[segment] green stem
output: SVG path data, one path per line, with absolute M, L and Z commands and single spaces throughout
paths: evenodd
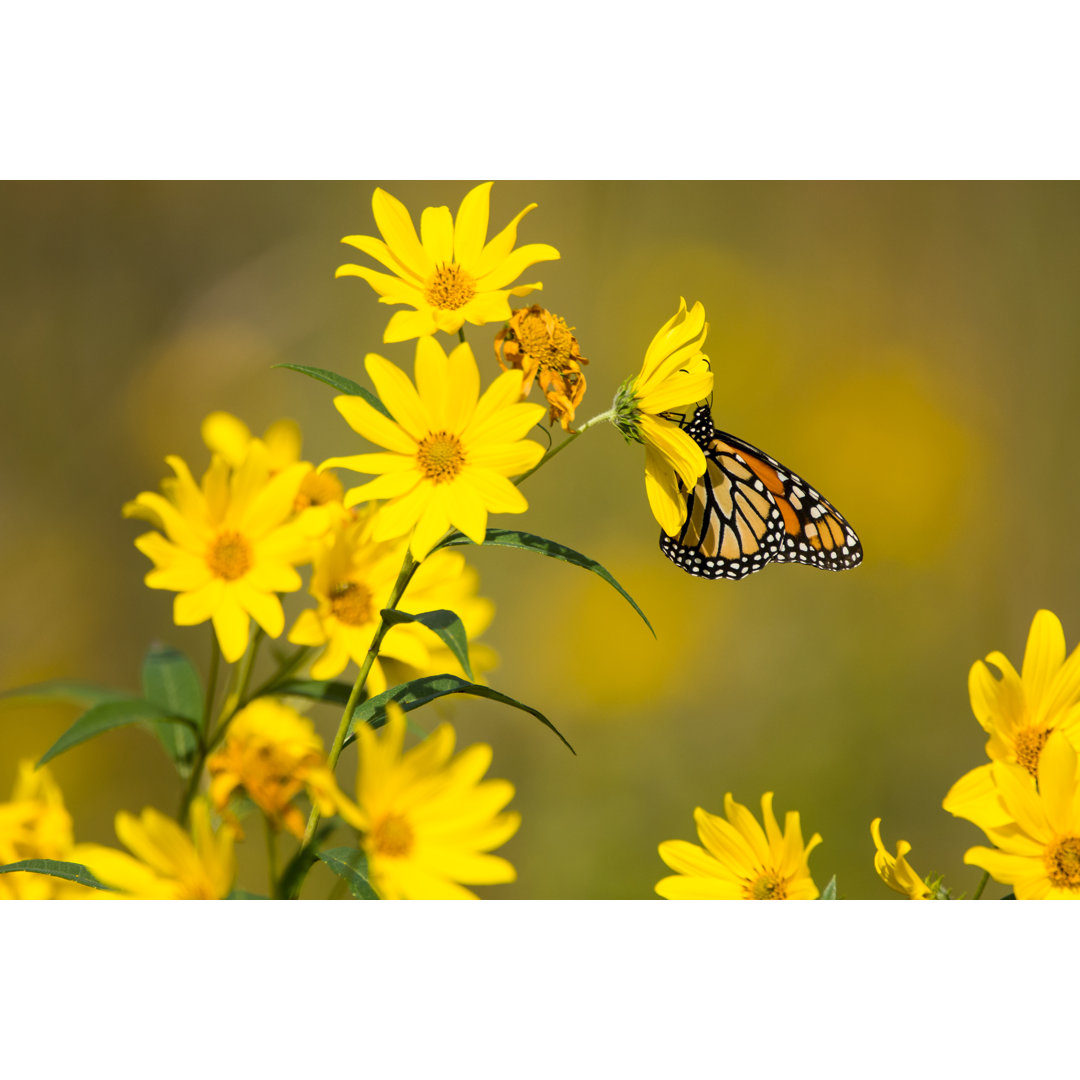
M 267 694 L 281 683 L 291 678 L 304 664 L 315 648 L 311 646 L 299 646 L 295 652 L 283 662 L 278 671 L 248 695 L 243 704 Z
M 589 428 L 600 422 L 611 420 L 614 415 L 614 408 L 591 418 L 583 424 L 574 432 L 546 452 L 536 465 L 518 477 L 513 481 L 515 485 L 519 485 L 540 468 L 574 441 Z
M 976 900 L 980 898 L 989 880 L 990 875 L 988 871 L 984 871 L 983 876 L 972 898 L 972 899 Z
M 264 819 L 266 839 L 270 895 L 271 899 L 278 899 L 278 878 L 277 839 L 276 832 L 271 823 L 269 817 L 264 814 Z
M 217 682 L 220 666 L 221 652 L 216 633 L 211 627 L 211 655 L 207 687 L 205 695 L 199 735 L 200 743 L 204 745 L 209 726 L 212 709 L 217 690 Z
M 464 329 L 463 325 L 459 329 L 458 333 L 460 342 L 465 343 L 466 341 Z

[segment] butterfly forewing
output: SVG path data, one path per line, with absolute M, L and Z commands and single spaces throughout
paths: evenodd
M 661 533 L 660 548 L 671 561 L 693 575 L 711 578 L 739 579 L 771 562 L 799 562 L 831 570 L 849 569 L 862 561 L 862 549 L 856 534 L 835 508 L 799 476 L 747 442 L 714 429 L 708 406 L 701 406 L 684 428 L 706 453 L 707 470 L 687 496 L 687 518 L 677 537 Z

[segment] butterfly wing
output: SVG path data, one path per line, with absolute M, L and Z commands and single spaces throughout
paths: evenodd
M 694 576 L 739 580 L 770 562 L 799 562 L 831 570 L 849 569 L 862 561 L 862 547 L 854 531 L 834 507 L 799 476 L 746 441 L 714 429 L 708 406 L 701 406 L 685 428 L 706 453 L 707 469 L 687 497 L 687 518 L 677 537 L 661 533 L 660 548 L 671 561 Z

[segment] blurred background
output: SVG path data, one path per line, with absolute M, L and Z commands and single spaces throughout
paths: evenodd
M 699 183 L 514 181 L 493 186 L 492 234 L 530 201 L 540 203 L 519 228 L 519 243 L 551 242 L 563 255 L 522 275 L 545 283 L 534 299 L 567 318 L 589 363 L 581 420 L 603 411 L 681 295 L 704 303 L 710 327 L 706 349 L 717 376 L 714 421 L 802 474 L 847 516 L 864 543 L 865 564 L 846 574 L 775 565 L 738 583 L 694 579 L 664 560 L 643 488 L 643 454 L 606 425 L 592 430 L 528 482 L 529 514 L 493 520 L 559 540 L 602 562 L 646 610 L 657 639 L 608 585 L 578 569 L 513 550 L 470 550 L 497 617 L 483 639 L 501 654 L 490 684 L 546 713 L 576 746 L 576 758 L 528 715 L 464 697 L 411 715 L 424 727 L 452 718 L 461 743 L 490 741 L 494 775 L 511 779 L 524 824 L 502 853 L 518 867 L 518 883 L 479 891 L 498 898 L 650 898 L 664 868 L 656 844 L 670 838 L 694 840 L 693 807 L 721 813 L 725 791 L 758 812 L 763 791 L 776 791 L 776 811 L 800 810 L 804 832 L 824 836 L 810 863 L 819 888 L 836 872 L 842 897 L 891 898 L 872 870 L 871 818 L 882 815 L 886 845 L 909 839 L 918 873 L 943 872 L 952 890 L 972 892 L 981 875 L 961 857 L 983 834 L 941 810 L 943 794 L 967 770 L 987 760 L 966 692 L 970 663 L 999 648 L 1019 667 L 1034 611 L 1047 606 L 1061 618 L 1070 650 L 1080 639 L 1080 592 L 1075 561 L 1080 479 L 1080 187 L 1063 183 Z M 149 562 L 132 545 L 142 526 L 120 518 L 120 505 L 166 476 L 165 454 L 180 453 L 199 476 L 209 460 L 198 425 L 215 408 L 234 412 L 258 434 L 282 415 L 301 422 L 307 461 L 363 450 L 320 383 L 270 366 L 285 361 L 333 369 L 367 384 L 361 358 L 373 350 L 411 370 L 415 343 L 381 344 L 391 311 L 361 279 L 332 279 L 336 265 L 365 259 L 338 242 L 347 233 L 377 234 L 369 201 L 377 183 L 404 201 L 417 221 L 425 205 L 456 205 L 476 181 L 334 183 L 6 183 L 0 186 L 0 448 L 0 690 L 64 675 L 138 689 L 142 654 L 154 638 L 179 646 L 206 672 L 209 629 L 172 626 L 172 594 L 144 588 Z M 153 805 L 173 815 L 181 788 L 162 749 L 144 730 L 113 731 L 55 760 L 52 767 L 75 819 L 76 839 L 114 843 L 113 814 Z M 76 708 L 0 700 L 0 802 L 8 798 L 19 758 L 40 756 L 78 714 Z M 241 850 L 244 885 L 260 889 L 263 844 L 257 827 Z M 487 378 L 497 375 L 492 326 L 465 330 Z M 312 712 L 328 743 L 337 713 Z M 338 770 L 350 790 L 356 758 L 349 749 Z M 288 599 L 287 615 L 303 608 L 303 592 Z M 310 897 L 333 882 L 313 874 Z

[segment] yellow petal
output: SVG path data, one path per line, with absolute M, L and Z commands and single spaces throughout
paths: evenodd
M 453 221 L 449 207 L 426 207 L 421 214 L 421 241 L 425 250 L 435 267 L 443 267 L 453 262 L 454 242 Z
M 383 343 L 395 343 L 435 334 L 438 329 L 432 308 L 424 300 L 424 305 L 420 310 L 410 311 L 398 311 L 391 318 L 383 334 Z
M 335 406 L 353 430 L 368 440 L 397 453 L 415 456 L 417 443 L 400 425 L 375 409 L 359 396 L 342 395 L 334 398 Z M 330 463 L 345 462 L 348 458 L 331 458 L 329 462 L 324 462 L 319 468 L 333 467 Z
M 224 590 L 220 603 L 216 606 L 212 616 L 214 628 L 224 657 L 230 663 L 237 661 L 246 651 L 250 626 L 249 617 L 229 590 Z
M 1044 609 L 1037 612 L 1032 623 L 1025 651 L 1021 673 L 1026 698 L 1034 709 L 1043 703 L 1052 682 L 1065 660 L 1066 648 L 1064 635 L 1060 620 L 1050 611 Z
M 515 280 L 526 268 L 540 261 L 557 260 L 561 258 L 559 251 L 550 245 L 541 243 L 535 243 L 522 246 L 511 253 L 499 264 L 477 280 L 478 288 L 484 291 L 501 289 Z
M 480 257 L 486 238 L 489 218 L 490 192 L 493 182 L 487 182 L 479 185 L 468 192 L 460 204 L 456 218 L 454 230 L 454 261 L 464 267 L 469 267 Z
M 375 221 L 386 244 L 397 260 L 407 267 L 413 276 L 422 281 L 427 281 L 434 272 L 434 264 L 417 237 L 409 212 L 400 201 L 381 188 L 377 188 L 373 194 L 372 205 Z
M 395 365 L 377 354 L 368 354 L 365 358 L 365 367 L 376 386 L 378 395 L 396 421 L 415 440 L 420 441 L 433 430 L 432 418 L 408 376 Z M 395 445 L 390 449 L 399 449 Z

